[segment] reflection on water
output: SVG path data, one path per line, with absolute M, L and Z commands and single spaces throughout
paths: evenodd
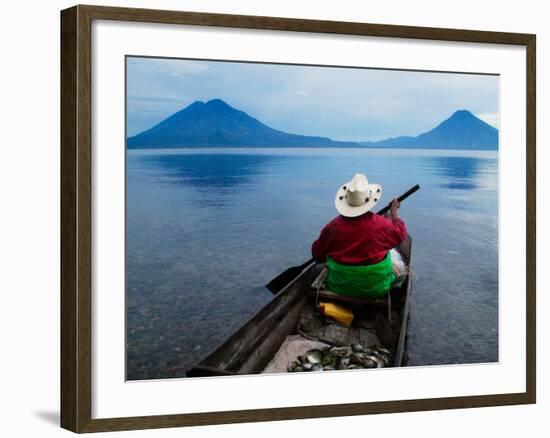
M 243 184 L 251 184 L 272 165 L 273 161 L 285 160 L 285 157 L 267 156 L 269 155 L 202 154 L 198 153 L 181 155 L 172 154 L 154 155 L 144 155 L 138 158 L 142 166 L 162 169 L 162 175 L 172 183 L 197 187 L 198 189 L 227 188 Z
M 477 185 L 476 177 L 483 169 L 483 162 L 475 157 L 435 157 L 432 159 L 434 162 L 433 167 L 436 171 L 435 173 L 442 176 L 444 181 L 441 186 L 451 189 L 464 190 L 476 189 Z
M 333 204 L 335 189 L 358 172 L 365 172 L 370 180 L 384 185 L 384 203 L 417 183 L 423 188 L 402 205 L 401 213 L 413 238 L 414 271 L 419 275 L 414 284 L 408 348 L 411 365 L 498 361 L 497 154 L 492 152 L 452 151 L 289 149 L 237 149 L 232 150 L 129 151 L 127 155 L 127 317 L 127 376 L 129 380 L 182 376 L 187 368 L 202 357 L 272 297 L 262 285 L 289 266 L 299 264 L 308 259 L 310 246 L 324 224 L 336 215 Z

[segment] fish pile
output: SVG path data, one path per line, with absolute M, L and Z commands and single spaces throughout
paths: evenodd
M 360 344 L 354 344 L 350 346 L 339 347 L 331 346 L 321 349 L 313 349 L 308 351 L 303 355 L 297 357 L 297 359 L 290 362 L 287 367 L 287 372 L 322 371 L 344 370 L 353 369 L 376 368 L 382 368 L 387 366 L 389 362 L 390 351 L 382 347 L 365 348 Z

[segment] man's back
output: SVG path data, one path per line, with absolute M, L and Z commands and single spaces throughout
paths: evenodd
M 391 248 L 398 246 L 406 238 L 406 228 L 404 222 L 398 218 L 391 219 L 368 212 L 358 217 L 349 217 L 339 216 L 335 218 L 324 227 L 319 237 L 312 245 L 312 255 L 318 261 L 325 261 L 328 256 L 338 263 L 348 265 L 368 265 L 380 262 Z
M 328 262 L 327 286 L 333 292 L 345 295 L 379 297 L 387 294 L 395 277 L 392 267 L 392 260 L 388 251 L 400 244 L 406 237 L 406 228 L 404 223 L 398 216 L 399 201 L 395 199 L 391 202 L 390 211 L 391 219 L 371 212 L 382 196 L 382 185 L 369 183 L 365 175 L 357 173 L 352 180 L 343 184 L 335 194 L 335 206 L 340 215 L 327 224 L 321 232 L 319 237 L 312 245 L 312 256 L 318 262 Z

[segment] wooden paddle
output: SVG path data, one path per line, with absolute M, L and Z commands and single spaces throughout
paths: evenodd
M 270 281 L 265 287 L 274 294 L 278 293 L 281 290 L 294 279 L 307 267 L 314 262 L 313 257 L 301 265 L 292 267 L 286 270 Z M 421 187 L 417 184 L 397 198 L 399 202 L 401 202 L 417 191 Z M 386 206 L 377 212 L 377 214 L 382 215 L 386 213 L 391 207 L 391 202 Z

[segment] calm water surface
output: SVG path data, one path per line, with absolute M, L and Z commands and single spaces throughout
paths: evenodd
M 337 214 L 333 204 L 336 189 L 358 172 L 366 173 L 371 182 L 381 183 L 385 191 L 380 207 L 416 183 L 423 188 L 402 204 L 400 212 L 413 239 L 413 268 L 415 273 L 408 344 L 410 365 L 421 365 L 490 362 L 498 360 L 498 154 L 494 152 L 460 151 L 321 149 L 251 149 L 127 151 L 127 253 L 126 264 L 127 376 L 129 380 L 185 376 L 186 369 L 210 351 L 273 296 L 262 286 L 287 267 L 302 263 L 310 257 L 310 246 L 322 227 Z

